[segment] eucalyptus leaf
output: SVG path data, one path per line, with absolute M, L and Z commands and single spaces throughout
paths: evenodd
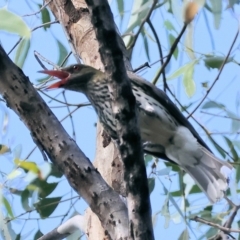
M 148 178 L 149 194 L 150 192 L 150 195 L 153 191 L 155 186 L 155 178 Z
M 173 24 L 168 20 L 166 20 L 165 22 L 164 20 L 164 25 L 167 30 L 172 31 L 173 31 L 177 34 L 178 34 Z
M 17 49 L 14 62 L 15 62 L 15 63 L 18 67 L 23 68 L 23 66 L 25 62 L 30 46 L 30 39 L 26 38 L 23 38 L 17 48 Z
M 189 240 L 190 238 L 187 227 L 181 234 L 178 239 L 179 240 Z
M 40 214 L 41 218 L 46 218 L 50 216 L 54 211 L 57 207 L 62 197 L 55 197 L 53 198 L 45 198 L 41 200 L 35 204 L 34 203 L 37 212 Z
M 225 105 L 222 104 L 215 101 L 209 101 L 205 103 L 204 103 L 202 107 L 202 109 L 216 108 L 220 109 L 224 109 L 225 111 Z
M 16 34 L 24 38 L 29 39 L 31 36 L 31 30 L 23 20 L 23 19 L 14 13 L 9 11 L 6 7 L 4 7 L 0 9 L 0 30 L 3 30 L 7 32 Z
M 50 22 L 51 22 L 51 20 L 49 12 L 47 8 L 45 6 L 45 8 L 41 10 L 41 16 L 43 25 L 44 24 Z M 47 28 L 50 28 L 50 25 L 45 25 L 43 26 L 44 30 L 47 30 Z M 40 4 L 38 4 L 39 8 L 40 8 L 43 6 Z
M 193 77 L 194 69 L 194 65 L 190 65 L 192 66 L 188 68 L 185 72 L 183 76 L 183 83 L 186 93 L 188 97 L 192 97 L 194 94 L 196 90 L 195 82 L 194 81 Z
M 222 56 L 207 56 L 204 60 L 203 58 L 206 67 L 209 69 L 215 69 L 213 68 L 219 69 L 222 65 L 225 60 L 226 57 Z M 233 57 L 231 57 L 227 59 L 226 64 L 230 62 L 233 62 Z
M 176 39 L 172 34 L 169 34 L 168 38 L 169 36 L 169 40 L 171 47 Z M 175 59 L 177 59 L 179 51 L 178 52 L 178 47 L 177 47 L 174 52 L 173 55 Z
M 7 199 L 3 196 L 2 198 L 3 204 L 5 208 L 7 211 L 8 216 L 12 218 L 14 217 L 11 205 L 10 204 Z
M 235 149 L 234 145 L 230 139 L 225 136 L 224 137 L 224 138 L 232 154 L 234 161 L 234 162 L 238 162 L 239 161 L 239 157 L 236 150 Z
M 117 4 L 119 15 L 120 13 L 121 21 L 123 19 L 124 13 L 124 0 L 117 0 Z
M 222 1 L 214 0 L 210 0 L 210 2 L 212 6 L 212 11 L 214 18 L 214 25 L 216 29 L 218 29 L 220 25 L 221 18 L 222 12 Z
M 141 31 L 141 35 L 143 38 L 144 47 L 146 55 L 147 55 L 148 61 L 150 61 L 149 49 L 148 40 L 146 36 L 143 31 Z
M 56 39 L 59 52 L 59 57 L 57 63 L 57 64 L 59 67 L 62 63 L 64 59 L 65 59 L 68 54 L 68 52 L 66 48 L 60 41 Z M 66 60 L 65 65 L 67 65 L 67 61 Z

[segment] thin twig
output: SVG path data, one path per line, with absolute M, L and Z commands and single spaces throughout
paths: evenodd
M 61 68 L 66 62 L 70 56 L 71 56 L 72 52 L 69 52 L 60 65 Z
M 65 94 L 65 89 L 62 93 L 65 103 L 67 106 L 67 108 L 70 119 L 71 124 L 73 133 L 72 134 L 73 139 L 76 141 L 76 136 L 75 129 L 73 121 L 73 118 L 68 104 L 67 103 L 66 95 Z
M 48 69 L 41 63 L 40 59 L 43 61 L 47 62 L 48 64 L 52 66 L 56 69 L 59 69 L 59 67 L 55 64 L 44 57 L 39 53 L 35 50 L 34 53 L 34 55 L 36 59 L 39 63 L 43 69 Z
M 150 66 L 148 62 L 145 62 L 145 63 L 134 69 L 133 72 L 138 72 L 140 70 L 144 69 L 146 67 L 150 68 Z
M 225 118 L 233 120 L 240 121 L 240 118 L 235 118 L 227 116 L 221 116 L 223 115 L 214 114 L 209 112 L 203 111 L 201 111 L 199 112 L 207 115 L 215 116 L 216 117 Z
M 162 67 L 164 63 L 163 58 L 163 54 L 161 45 L 160 40 L 154 27 L 150 19 L 148 19 L 147 22 L 149 25 L 150 29 L 151 29 L 156 40 L 159 52 L 161 64 L 161 68 Z M 164 92 L 166 92 L 167 86 L 166 76 L 165 73 L 165 69 L 163 69 L 163 86 Z
M 17 44 L 18 46 L 23 38 L 21 36 L 19 39 L 8 53 L 8 55 L 12 53 L 11 52 L 17 47 Z
M 149 10 L 148 14 L 146 16 L 142 21 L 137 32 L 134 37 L 129 47 L 128 46 L 128 50 L 133 48 L 137 40 L 139 35 L 141 32 L 144 25 L 151 16 L 152 13 L 155 8 L 156 5 L 158 1 L 156 0 L 154 0 L 152 5 L 150 9 Z
M 59 23 L 59 21 L 57 20 L 53 20 L 55 21 L 45 23 L 38 26 L 32 29 L 31 30 L 32 33 L 34 31 L 45 26 L 50 25 L 57 23 Z
M 50 0 L 43 5 L 42 6 L 39 10 L 33 13 L 24 15 L 21 17 L 26 17 L 36 15 L 46 8 L 52 0 Z
M 28 213 L 30 213 L 37 210 L 36 208 L 32 209 L 31 209 L 25 212 L 13 217 L 14 218 L 8 219 L 7 218 L 6 223 L 8 223 L 16 219 L 17 219 L 22 216 Z M 74 199 L 72 198 L 76 198 L 80 199 L 82 197 L 78 196 L 75 196 L 73 197 L 59 201 L 59 203 L 61 203 Z M 57 203 L 58 202 L 54 202 L 47 204 L 41 207 L 44 208 L 45 208 L 52 205 Z
M 220 225 L 209 221 L 205 219 L 201 218 L 197 216 L 194 216 L 196 217 L 190 219 L 190 220 L 202 223 L 208 225 L 212 227 L 214 227 L 218 229 L 227 233 L 233 232 L 238 233 L 240 233 L 240 230 L 238 229 L 233 229 L 226 227 L 224 227 Z
M 213 88 L 219 78 L 228 59 L 235 43 L 239 34 L 239 29 L 236 34 L 229 50 L 223 62 L 215 79 L 209 89 L 207 90 L 205 95 L 199 103 L 195 108 L 189 115 L 187 118 L 191 117 L 200 106 L 207 97 L 210 92 Z
M 158 79 L 165 69 L 171 58 L 181 38 L 186 29 L 188 24 L 186 23 L 184 23 L 184 25 L 180 33 L 176 39 L 175 40 L 173 44 L 170 49 L 169 53 L 166 60 L 157 74 L 153 81 L 153 84 L 156 84 L 158 80 Z
M 53 100 L 59 103 L 70 106 L 76 106 L 76 107 L 80 106 L 80 107 L 84 106 L 88 106 L 92 105 L 89 103 L 79 104 L 67 103 L 52 97 L 44 92 L 45 91 L 39 90 L 40 92 L 52 100 Z

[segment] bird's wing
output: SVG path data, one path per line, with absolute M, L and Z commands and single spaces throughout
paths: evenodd
M 211 152 L 209 148 L 199 135 L 191 124 L 187 119 L 181 112 L 167 95 L 161 90 L 156 87 L 156 86 L 142 78 L 135 74 L 131 72 L 128 72 L 129 77 L 132 79 L 133 84 L 134 84 L 142 89 L 147 94 L 153 98 L 157 101 L 164 107 L 168 110 L 168 111 L 176 120 L 179 124 L 189 129 L 190 131 L 197 140 L 200 145 L 207 149 Z

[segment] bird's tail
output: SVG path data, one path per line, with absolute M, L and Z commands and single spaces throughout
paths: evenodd
M 187 173 L 195 180 L 198 185 L 207 196 L 212 203 L 214 203 L 220 199 L 224 196 L 224 192 L 227 190 L 229 181 L 229 176 L 231 172 L 233 167 L 227 162 L 221 160 L 216 157 L 206 149 L 202 147 L 200 147 L 203 153 L 196 166 L 194 165 L 190 165 L 182 166 Z

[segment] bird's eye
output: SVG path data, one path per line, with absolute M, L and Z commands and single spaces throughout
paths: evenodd
M 78 70 L 79 68 L 79 66 L 75 65 L 73 67 L 74 70 Z

